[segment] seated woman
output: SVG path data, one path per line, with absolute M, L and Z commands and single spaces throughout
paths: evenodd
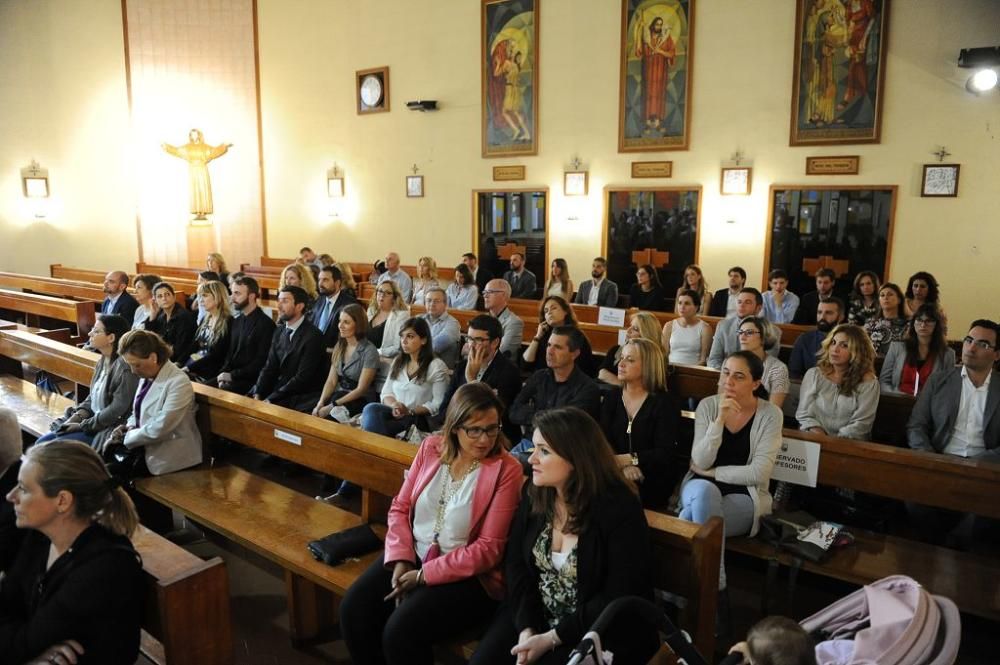
M 701 400 L 697 408 L 690 468 L 681 489 L 680 518 L 703 524 L 716 515 L 724 519 L 724 537 L 756 534 L 761 516 L 771 513 L 772 498 L 767 489 L 781 443 L 783 415 L 780 409 L 759 395 L 764 368 L 763 363 L 757 355 L 747 351 L 737 351 L 727 357 L 721 370 L 720 393 Z M 720 569 L 719 590 L 726 589 L 723 543 L 723 558 Z
M 553 329 L 565 325 L 578 327 L 572 308 L 569 304 L 559 296 L 548 296 L 542 301 L 539 311 L 539 324 L 534 336 L 522 355 L 525 368 L 532 372 L 547 368 L 545 356 L 549 338 Z M 588 339 L 583 335 L 584 344 L 576 361 L 576 365 L 588 376 L 593 377 L 596 372 L 596 365 Z
M 138 517 L 127 493 L 113 481 L 95 450 L 78 441 L 57 440 L 31 447 L 24 456 L 16 487 L 6 496 L 14 504 L 19 528 L 27 530 L 15 561 L 0 582 L 0 665 L 34 662 L 87 665 L 133 665 L 138 655 L 145 586 L 141 562 L 129 539 L 138 525 Z
M 220 281 L 205 283 L 198 287 L 199 310 L 205 314 L 195 333 L 194 350 L 184 368 L 193 379 L 205 381 L 215 380 L 225 362 L 229 348 L 232 317 L 230 302 L 226 289 Z
M 948 347 L 945 337 L 940 310 L 934 304 L 924 304 L 918 308 L 908 323 L 904 341 L 891 344 L 880 372 L 879 381 L 883 391 L 917 395 L 933 373 L 939 371 L 947 371 L 955 367 L 956 359 L 954 350 Z
M 185 304 L 188 310 L 192 312 L 196 318 L 196 324 L 200 324 L 207 314 L 201 309 L 197 290 L 203 285 L 208 283 L 221 281 L 217 273 L 210 271 L 202 271 L 197 274 L 196 287 L 195 293 L 190 294 Z
M 51 432 L 38 439 L 37 444 L 58 438 L 79 440 L 99 450 L 113 430 L 126 422 L 131 412 L 132 405 L 139 381 L 119 353 L 119 342 L 129 331 L 128 323 L 122 316 L 101 314 L 89 334 L 89 346 L 100 354 L 93 376 L 88 397 L 80 404 L 67 410 L 66 417 L 53 423 Z
M 417 269 L 417 276 L 412 280 L 413 284 L 411 303 L 420 305 L 424 305 L 424 299 L 427 289 L 440 286 L 438 279 L 436 263 L 433 258 L 426 256 L 418 258 Z
M 119 345 L 119 352 L 134 373 L 141 379 L 133 405 L 133 411 L 126 424 L 115 429 L 106 440 L 102 452 L 106 458 L 116 446 L 122 446 L 129 451 L 142 450 L 125 461 L 112 462 L 109 467 L 118 477 L 135 477 L 145 475 L 160 475 L 194 466 L 202 462 L 202 444 L 200 432 L 195 422 L 195 399 L 191 382 L 186 374 L 169 361 L 172 349 L 157 334 L 135 330 L 124 335 Z
M 454 281 L 447 286 L 446 293 L 449 309 L 475 310 L 479 295 L 478 289 L 471 271 L 465 264 L 460 264 L 455 268 Z
M 225 260 L 222 254 L 217 252 L 212 252 L 207 255 L 206 260 L 206 270 L 217 274 L 219 281 L 228 286 L 229 276 L 229 271 Z
M 944 323 L 945 333 L 947 318 L 940 303 L 940 289 L 938 281 L 930 272 L 920 271 L 911 276 L 908 281 L 905 293 L 905 315 L 912 316 L 918 308 L 926 304 L 937 308 L 941 319 Z
M 358 292 L 358 287 L 353 275 L 353 272 L 349 264 L 337 262 L 334 262 L 332 265 L 340 270 L 342 277 L 342 290 L 346 291 L 352 298 L 357 298 Z
M 668 360 L 671 365 L 705 365 L 711 348 L 712 340 L 712 328 L 696 315 L 701 307 L 700 295 L 692 290 L 684 290 L 678 294 L 676 301 L 676 310 L 678 317 L 665 323 L 662 330 L 662 345 L 666 351 Z
M 451 401 L 441 434 L 429 437 L 422 443 L 389 512 L 384 554 L 350 587 L 340 607 L 342 633 L 354 664 L 433 664 L 433 645 L 474 627 L 491 617 L 504 593 L 501 564 L 511 522 L 519 500 L 523 476 L 520 464 L 505 450 L 509 445 L 501 431 L 502 403 L 486 384 L 476 382 L 460 386 Z
M 879 312 L 879 300 L 880 280 L 877 274 L 869 270 L 859 271 L 855 278 L 852 291 L 850 295 L 847 322 L 857 325 L 864 325 L 868 320 L 877 316 Z
M 550 276 L 545 288 L 545 295 L 550 295 L 562 297 L 565 301 L 572 302 L 574 292 L 574 285 L 570 277 L 567 261 L 561 258 L 557 258 L 552 261 L 550 269 Z
M 398 286 L 392 280 L 387 280 L 376 286 L 375 295 L 370 301 L 367 312 L 368 322 L 366 336 L 378 350 L 381 363 L 376 379 L 375 389 L 380 391 L 392 361 L 400 352 L 400 340 L 399 335 L 402 324 L 409 318 L 409 309 Z
M 600 422 L 602 430 L 614 449 L 616 462 L 628 479 L 638 485 L 643 504 L 647 507 L 656 508 L 666 504 L 687 466 L 686 461 L 677 474 L 674 469 L 677 453 L 676 436 L 679 408 L 666 389 L 666 367 L 662 351 L 657 344 L 642 338 L 636 338 L 624 343 L 618 367 L 618 375 L 622 385 L 613 389 L 603 397 Z
M 158 282 L 154 288 L 154 295 L 159 312 L 154 320 L 146 323 L 146 330 L 158 334 L 172 349 L 171 361 L 182 367 L 187 363 L 194 346 L 194 340 L 197 324 L 194 316 L 187 310 L 177 304 L 173 287 L 168 282 Z
M 902 291 L 893 283 L 886 283 L 879 290 L 879 311 L 874 317 L 867 319 L 864 325 L 864 330 L 868 335 L 877 355 L 884 356 L 888 351 L 891 342 L 902 340 L 906 329 L 907 319 Z
M 298 263 L 291 263 L 283 271 L 279 285 L 279 289 L 288 286 L 298 286 L 304 289 L 309 297 L 309 309 L 318 298 L 318 291 L 315 277 L 312 270 L 308 267 Z
M 630 340 L 640 337 L 651 341 L 660 347 L 661 341 L 660 325 L 655 315 L 648 312 L 637 312 L 631 316 L 628 327 L 625 331 L 626 340 Z M 620 345 L 615 345 L 606 352 L 598 373 L 598 380 L 612 385 L 621 385 L 617 372 L 617 366 L 621 356 L 621 349 Z M 661 352 L 665 353 L 661 347 Z
M 652 566 L 647 522 L 633 484 L 626 479 L 597 423 L 581 409 L 566 407 L 539 412 L 534 418 L 534 451 L 529 459 L 533 472 L 511 527 L 506 556 L 507 599 L 474 653 L 469 665 L 525 663 L 562 664 L 608 603 L 624 595 L 652 599 Z M 603 646 L 615 654 L 615 663 L 647 663 L 660 646 L 656 628 L 637 620 L 616 622 L 601 636 Z
M 763 363 L 764 368 L 761 384 L 767 394 L 767 399 L 781 409 L 790 389 L 789 372 L 786 364 L 766 351 L 780 342 L 779 338 L 772 336 L 775 326 L 769 326 L 764 319 L 756 317 L 746 317 L 741 321 L 737 332 L 741 350 L 750 352 L 757 356 Z
M 358 415 L 364 406 L 376 400 L 374 384 L 380 362 L 378 351 L 367 337 L 367 321 L 365 312 L 359 304 L 352 303 L 340 310 L 338 326 L 339 338 L 333 352 L 330 371 L 313 415 L 323 418 L 332 417 L 330 412 L 337 407 L 343 407 L 349 416 Z
M 638 267 L 636 274 L 636 283 L 629 288 L 629 306 L 643 310 L 664 311 L 665 305 L 665 294 L 656 269 L 650 264 L 643 264 Z
M 698 295 L 701 302 L 701 306 L 697 312 L 703 315 L 708 315 L 711 306 L 712 294 L 704 278 L 701 268 L 698 265 L 692 264 L 685 268 L 682 285 L 677 290 L 677 297 L 684 291 L 689 290 L 695 291 Z
M 16 527 L 16 516 L 12 504 L 3 498 L 15 488 L 21 464 L 21 458 L 23 445 L 21 431 L 16 413 L 11 409 L 0 406 L 0 579 L 12 563 L 18 551 L 24 532 Z
M 861 328 L 850 324 L 840 324 L 830 332 L 822 344 L 816 367 L 809 369 L 802 379 L 798 409 L 796 415 L 800 429 L 833 436 L 863 440 L 869 437 L 875 417 L 879 398 L 879 383 L 874 371 L 874 349 Z
M 145 329 L 148 322 L 154 321 L 159 312 L 153 292 L 156 285 L 162 281 L 159 276 L 150 274 L 139 274 L 134 279 L 134 296 L 139 305 L 136 310 L 131 325 L 132 329 Z

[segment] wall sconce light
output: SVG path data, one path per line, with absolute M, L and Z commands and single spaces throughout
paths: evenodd
M 49 198 L 48 173 L 47 169 L 41 169 L 37 161 L 32 160 L 31 164 L 27 167 L 21 169 L 21 174 L 23 193 L 26 198 Z
M 732 156 L 731 160 L 734 166 L 723 166 L 721 170 L 720 191 L 721 195 L 749 195 L 751 191 L 752 179 L 752 168 L 740 165 L 744 157 L 743 153 L 738 149 Z
M 564 196 L 584 196 L 588 194 L 589 184 L 589 172 L 584 170 L 579 170 L 581 163 L 578 157 L 574 157 L 572 164 L 572 170 L 564 172 Z
M 996 47 L 986 47 L 961 49 L 958 60 L 958 66 L 962 68 L 975 69 L 974 73 L 970 76 L 966 83 L 966 90 L 978 96 L 997 88 L 999 76 L 996 68 L 1000 65 L 1000 46 Z
M 335 164 L 331 170 L 327 173 L 327 189 L 328 197 L 333 198 L 343 198 L 344 194 L 344 178 Z

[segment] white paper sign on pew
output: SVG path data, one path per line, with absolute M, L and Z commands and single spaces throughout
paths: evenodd
M 821 448 L 819 443 L 783 437 L 772 474 L 773 479 L 803 486 L 816 487 Z
M 625 325 L 625 318 L 626 310 L 617 308 L 599 307 L 598 324 L 608 326 L 620 328 Z

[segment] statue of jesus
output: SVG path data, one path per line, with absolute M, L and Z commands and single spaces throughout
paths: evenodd
M 207 164 L 212 160 L 226 153 L 233 144 L 223 144 L 213 147 L 203 142 L 202 131 L 193 128 L 189 133 L 189 143 L 178 147 L 164 143 L 160 146 L 168 153 L 187 161 L 189 165 L 190 191 L 190 212 L 195 215 L 194 220 L 207 220 L 206 215 L 213 213 L 213 202 L 210 179 Z

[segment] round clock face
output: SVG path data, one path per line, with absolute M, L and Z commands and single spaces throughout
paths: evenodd
M 375 75 L 371 74 L 364 77 L 361 83 L 360 92 L 361 99 L 364 104 L 369 107 L 375 107 L 381 102 L 383 95 L 383 87 L 380 78 Z

